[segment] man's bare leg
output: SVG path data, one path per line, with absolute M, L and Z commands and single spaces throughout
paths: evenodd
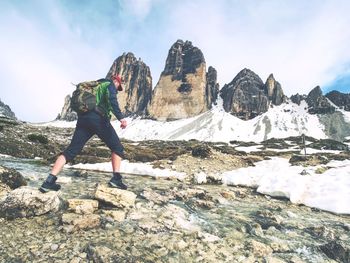
M 120 156 L 113 152 L 112 151 L 111 158 L 113 172 L 113 176 L 111 180 L 110 179 L 109 184 L 111 187 L 118 188 L 125 190 L 127 189 L 127 187 L 122 181 L 122 177 L 120 173 L 119 174 L 121 164 L 121 160 L 122 160 Z
M 111 158 L 113 173 L 114 173 L 118 172 L 118 174 L 120 170 L 121 160 L 122 160 L 120 156 L 113 152 L 112 151 Z
M 57 176 L 60 171 L 61 171 L 63 167 L 66 163 L 66 159 L 65 156 L 61 154 L 56 160 L 56 161 L 51 171 L 51 175 Z

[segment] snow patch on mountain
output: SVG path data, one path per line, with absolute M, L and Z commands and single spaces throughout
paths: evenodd
M 240 119 L 224 111 L 224 109 L 219 104 L 209 111 L 195 117 L 169 122 L 162 122 L 137 118 L 131 121 L 126 130 L 121 130 L 118 126 L 114 124 L 117 131 L 120 137 L 132 140 L 185 140 L 196 139 L 202 141 L 228 142 L 234 140 L 259 142 L 271 138 L 282 138 L 292 136 L 299 136 L 303 134 L 317 138 L 327 138 L 323 131 L 324 127 L 319 121 L 318 116 L 307 114 L 307 103 L 304 101 L 299 105 L 290 102 L 270 108 L 269 111 L 253 119 L 246 121 Z

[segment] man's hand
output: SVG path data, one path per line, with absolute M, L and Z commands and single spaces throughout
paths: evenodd
M 121 123 L 120 126 L 123 130 L 124 129 L 127 127 L 127 121 L 125 119 L 121 119 L 120 122 Z

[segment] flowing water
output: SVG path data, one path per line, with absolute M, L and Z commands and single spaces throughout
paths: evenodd
M 129 187 L 137 196 L 135 207 L 127 212 L 126 219 L 120 223 L 102 217 L 101 227 L 69 233 L 64 231 L 61 221 L 61 212 L 36 217 L 11 220 L 0 219 L 0 262 L 347 262 L 350 252 L 346 244 L 350 244 L 350 216 L 338 215 L 293 204 L 286 200 L 275 199 L 256 193 L 253 189 L 218 185 L 205 185 L 197 186 L 175 180 L 155 179 L 145 176 L 125 175 L 125 180 Z M 65 169 L 60 175 L 62 182 L 61 198 L 92 198 L 97 183 L 105 183 L 111 178 L 109 173 L 88 171 L 86 176 L 77 176 L 76 171 Z M 0 157 L 0 164 L 17 170 L 29 179 L 28 184 L 33 187 L 38 187 L 48 174 L 50 167 L 42 165 L 38 161 Z M 329 245 L 338 254 L 343 252 L 345 256 L 333 255 L 327 249 L 327 244 L 345 244 L 340 247 Z

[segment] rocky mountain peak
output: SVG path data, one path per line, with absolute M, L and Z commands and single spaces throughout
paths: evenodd
M 308 112 L 311 114 L 323 114 L 332 113 L 335 111 L 335 107 L 332 106 L 327 99 L 323 94 L 321 89 L 320 86 L 316 86 L 315 88 L 311 90 L 306 99 L 307 102 L 309 107 Z
M 279 82 L 275 80 L 275 79 L 272 73 L 271 73 L 267 79 L 265 83 L 264 88 L 265 93 L 272 104 L 277 105 L 279 105 L 286 101 L 286 97 L 283 92 L 282 88 Z
M 115 74 L 121 75 L 124 81 L 123 86 L 125 90 L 118 92 L 118 102 L 121 110 L 126 116 L 135 114 L 142 115 L 145 113 L 146 107 L 151 98 L 152 90 L 152 79 L 150 69 L 141 59 L 137 59 L 133 53 L 129 52 L 120 56 L 114 61 L 105 78 L 109 79 Z M 64 105 L 61 112 L 56 119 L 71 121 L 76 120 L 77 116 L 75 112 L 71 110 L 70 103 L 70 95 L 66 96 Z
M 175 120 L 195 116 L 206 111 L 211 108 L 212 103 L 215 103 L 218 90 L 217 77 L 216 69 L 212 68 L 206 74 L 206 64 L 203 54 L 200 49 L 192 45 L 190 41 L 177 40 L 171 47 L 168 53 L 165 67 L 153 92 L 151 101 L 147 109 L 148 117 L 159 120 Z
M 131 114 L 143 115 L 150 100 L 152 92 L 152 79 L 150 69 L 142 60 L 135 57 L 133 53 L 129 52 L 117 58 L 113 63 L 108 73 L 107 74 L 106 78 L 110 78 L 115 74 L 121 75 L 124 81 L 124 90 L 118 93 L 118 99 L 119 105 L 122 111 L 126 115 L 133 115 Z
M 254 72 L 246 67 L 239 72 L 231 82 L 229 85 L 236 84 L 245 83 L 243 82 L 248 82 L 252 84 L 257 88 L 259 89 L 263 89 L 263 86 L 264 84 L 260 77 Z
M 338 91 L 333 90 L 325 95 L 326 97 L 336 105 L 346 111 L 350 111 L 350 93 L 348 94 L 342 93 Z
M 253 118 L 262 113 L 267 111 L 269 104 L 268 98 L 264 93 L 264 84 L 260 77 L 255 73 L 249 69 L 245 68 L 246 69 L 241 70 L 229 84 L 224 85 L 220 92 L 220 95 L 223 99 L 223 104 L 225 111 L 229 112 L 234 115 L 244 120 L 247 120 Z
M 200 65 L 205 62 L 204 56 L 200 49 L 192 45 L 192 42 L 190 41 L 177 40 L 171 47 L 168 53 L 168 57 L 167 57 L 164 71 L 162 73 L 163 76 L 172 75 L 173 80 L 183 80 L 187 74 L 194 74 Z
M 9 106 L 2 102 L 0 98 L 0 117 L 4 117 L 4 118 L 16 120 L 17 119 L 14 113 Z

